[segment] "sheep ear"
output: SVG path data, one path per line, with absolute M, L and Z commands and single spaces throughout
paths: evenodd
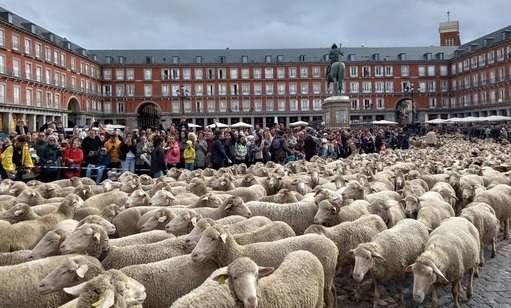
M 227 235 L 226 233 L 222 233 L 220 236 L 220 240 L 221 239 L 223 243 L 225 243 L 227 239 Z
M 378 253 L 376 252 L 371 252 L 372 257 L 373 257 L 380 260 L 381 261 L 385 262 L 385 258 Z
M 353 256 L 354 256 L 355 252 L 355 250 L 354 249 L 350 249 L 348 252 L 348 255 Z
M 165 222 L 167 220 L 167 216 L 162 216 L 158 218 L 158 222 L 161 223 Z
M 412 265 L 408 265 L 405 269 L 405 272 L 413 272 L 413 263 Z
M 35 197 L 36 196 L 35 192 L 31 192 L 30 195 L 30 196 Z
M 271 274 L 274 270 L 274 268 L 272 267 L 259 267 L 258 269 L 259 277 L 263 277 Z
M 82 283 L 71 287 L 65 288 L 63 288 L 63 291 L 68 294 L 71 295 L 76 296 L 80 295 L 81 292 L 85 286 L 88 282 L 88 281 Z
M 139 190 L 138 193 L 138 195 L 142 197 L 143 195 L 144 197 L 144 192 Z
M 192 225 L 195 227 L 197 223 L 197 217 L 192 217 L 191 220 Z
M 101 238 L 101 234 L 99 232 L 95 232 L 93 236 L 96 240 L 98 242 L 100 242 Z
M 445 284 L 449 283 L 448 279 L 446 278 L 445 277 L 436 266 L 437 265 L 433 264 L 432 265 L 433 272 L 437 275 L 437 281 L 441 283 Z
M 21 210 L 16 210 L 14 213 L 15 216 L 19 216 L 23 214 L 24 212 L 24 211 L 20 209 Z
M 227 202 L 227 203 L 224 209 L 226 210 L 231 208 L 233 205 L 233 203 L 231 202 Z
M 227 266 L 216 271 L 212 276 L 212 280 L 213 280 L 220 284 L 224 284 L 228 278 L 228 271 Z
M 109 289 L 105 291 L 98 301 L 92 304 L 92 307 L 103 308 L 108 308 L 112 307 L 115 303 L 115 295 L 113 290 Z
M 83 264 L 79 266 L 79 267 L 76 271 L 77 276 L 81 278 L 84 278 L 85 274 L 88 270 L 88 266 L 87 264 Z

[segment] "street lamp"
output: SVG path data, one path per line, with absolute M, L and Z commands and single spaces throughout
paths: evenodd
M 184 108 L 184 101 L 186 96 L 189 96 L 189 92 L 191 92 L 183 86 L 180 86 L 180 88 L 176 90 L 176 94 L 180 97 L 180 106 L 181 114 L 183 117 L 185 113 Z
M 417 120 L 417 108 L 415 100 L 415 94 L 416 94 L 418 90 L 413 83 L 412 81 L 410 84 L 404 87 L 404 94 L 411 97 L 412 105 L 412 124 L 415 124 Z

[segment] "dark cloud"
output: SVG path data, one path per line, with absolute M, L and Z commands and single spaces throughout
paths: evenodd
M 0 0 L 0 5 L 88 49 L 128 49 L 189 48 L 194 49 L 217 48 L 269 48 L 324 47 L 334 42 L 341 42 L 346 46 L 425 46 L 438 44 L 438 24 L 446 19 L 446 11 L 451 11 L 451 19 L 460 20 L 462 43 L 477 37 L 509 25 L 508 10 L 510 0 L 415 0 L 411 1 L 393 0 L 361 0 L 357 1 L 339 0 L 308 1 L 302 0 L 258 0 L 254 1 L 232 0 L 114 0 L 105 1 L 97 0 L 80 1 L 76 0 Z

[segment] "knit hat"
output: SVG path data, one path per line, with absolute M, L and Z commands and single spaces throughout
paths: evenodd
M 191 145 L 192 145 L 193 142 L 191 140 L 187 140 L 186 143 L 186 144 Z

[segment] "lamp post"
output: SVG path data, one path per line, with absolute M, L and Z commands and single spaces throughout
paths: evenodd
M 415 94 L 416 94 L 418 90 L 412 82 L 409 86 L 407 86 L 403 89 L 406 96 L 410 96 L 411 97 L 412 105 L 412 123 L 410 124 L 415 124 L 417 120 L 417 108 L 415 98 Z
M 180 88 L 176 90 L 176 94 L 180 97 L 180 104 L 181 116 L 184 116 L 185 114 L 184 105 L 184 101 L 186 96 L 189 96 L 189 90 L 184 87 L 185 86 L 180 86 Z

